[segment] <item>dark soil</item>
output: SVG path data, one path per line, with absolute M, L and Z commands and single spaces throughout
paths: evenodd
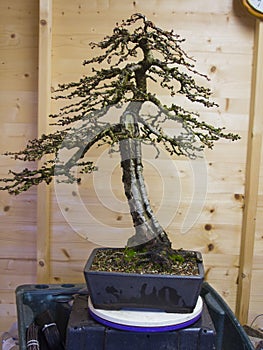
M 200 258 L 195 251 L 173 250 L 173 253 L 170 258 L 171 260 L 169 266 L 160 264 L 146 258 L 146 254 L 130 248 L 122 249 L 114 249 L 108 248 L 104 249 L 98 250 L 94 258 L 91 268 L 91 270 L 99 271 L 114 272 L 136 273 L 143 274 L 167 274 L 187 276 L 192 275 L 199 275 L 198 263 L 201 262 Z

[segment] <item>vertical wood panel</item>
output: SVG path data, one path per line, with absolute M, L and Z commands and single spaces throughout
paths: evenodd
M 242 324 L 247 323 L 248 317 L 252 276 L 253 258 L 255 235 L 255 231 L 258 196 L 258 189 L 260 169 L 262 139 L 263 127 L 263 102 L 262 98 L 263 86 L 263 23 L 257 19 L 255 33 L 254 67 L 252 80 L 251 95 L 250 120 L 249 125 L 247 151 L 246 179 L 245 194 L 245 203 L 242 229 L 240 255 L 240 261 L 236 309 L 237 316 Z
M 38 137 L 47 132 L 48 126 L 48 116 L 50 113 L 50 102 L 51 80 L 51 59 L 52 37 L 52 0 L 40 0 L 39 27 L 39 72 L 38 95 Z M 49 283 L 50 271 L 50 242 L 49 238 L 50 228 L 50 191 L 49 187 L 42 183 L 38 188 L 37 213 L 37 275 L 39 283 Z M 39 162 L 39 166 L 41 167 L 42 162 Z
M 0 5 L 0 127 L 1 132 L 0 143 L 0 177 L 7 177 L 9 168 L 18 171 L 33 165 L 29 163 L 18 162 L 1 155 L 7 151 L 18 151 L 24 148 L 28 139 L 36 138 L 37 110 L 37 86 L 38 64 L 38 19 L 39 7 L 38 1 L 32 0 L 15 0 L 11 1 L 1 0 Z M 0 191 L 0 333 L 7 331 L 16 320 L 15 289 L 20 284 L 36 282 L 36 189 L 31 189 L 26 193 L 16 196 L 11 196 L 7 193 Z

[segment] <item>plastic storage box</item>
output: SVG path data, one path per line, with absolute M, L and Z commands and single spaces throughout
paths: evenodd
M 73 318 L 75 312 L 78 308 L 78 299 L 85 303 L 85 299 L 87 294 L 86 285 L 62 284 L 64 285 L 23 285 L 17 288 L 16 292 L 20 349 L 26 350 L 26 329 L 32 322 L 37 315 L 47 309 L 51 311 L 67 346 L 67 350 L 83 350 L 81 343 L 73 343 L 71 337 L 76 338 L 79 329 L 86 324 L 88 315 L 87 310 L 79 310 L 80 313 L 84 312 L 84 317 L 78 320 Z M 253 346 L 244 330 L 228 306 L 213 288 L 209 284 L 203 283 L 201 294 L 209 314 L 201 317 L 209 317 L 213 322 L 213 326 L 209 325 L 208 330 L 208 337 L 209 345 L 212 338 L 212 332 L 214 327 L 216 334 L 214 340 L 215 349 L 220 350 L 254 350 Z M 114 350 L 125 348 L 123 344 L 128 344 L 132 342 L 131 337 L 144 337 L 155 342 L 155 349 L 169 349 L 173 350 L 178 349 L 173 345 L 164 347 L 164 343 L 160 339 L 158 333 L 152 334 L 138 334 L 132 335 L 127 332 L 114 330 L 103 326 L 92 320 L 95 325 L 96 330 L 92 337 L 96 338 L 96 332 L 100 332 L 102 328 L 109 333 L 109 347 L 115 336 L 115 342 L 121 342 L 120 347 L 115 346 Z M 182 347 L 179 349 L 209 349 L 209 347 L 203 348 L 194 348 L 188 347 L 189 335 L 191 338 L 193 330 L 186 328 L 180 335 L 185 338 L 184 343 L 186 347 Z M 206 330 L 207 320 L 201 320 L 199 326 L 201 334 L 198 334 L 199 339 L 204 340 Z M 91 347 L 92 350 L 106 350 L 114 348 Z M 165 333 L 167 337 L 177 337 L 171 332 Z M 72 301 L 75 300 L 76 305 L 72 309 Z M 119 338 L 115 335 L 116 331 L 120 333 Z M 73 325 L 75 321 L 81 323 Z M 197 337 L 197 332 L 195 331 L 194 337 Z M 151 349 L 147 344 L 147 350 Z M 74 331 L 71 327 L 76 327 Z

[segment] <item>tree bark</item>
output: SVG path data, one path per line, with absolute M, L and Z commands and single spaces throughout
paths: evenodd
M 172 247 L 167 235 L 159 223 L 154 214 L 150 205 L 143 175 L 142 153 L 141 146 L 141 141 L 139 137 L 140 132 L 137 117 L 141 106 L 141 102 L 134 102 L 129 104 L 126 110 L 121 117 L 121 124 L 123 128 L 129 132 L 129 138 L 120 141 L 121 166 L 123 171 L 122 181 L 124 185 L 125 194 L 127 198 L 135 230 L 135 235 L 130 238 L 127 243 L 127 246 L 138 246 L 147 244 L 153 245 L 164 245 Z

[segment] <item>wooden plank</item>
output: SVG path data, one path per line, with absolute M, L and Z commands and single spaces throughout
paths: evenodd
M 17 311 L 12 309 L 14 308 L 12 308 L 6 312 L 2 312 L 0 309 L 0 335 L 8 330 L 10 330 L 9 329 L 13 323 L 17 321 L 16 312 Z M 12 312 L 16 313 L 14 315 L 10 315 L 10 313 L 14 313 Z
M 1 38 L 0 42 L 1 60 L 1 84 L 0 88 L 1 92 L 1 108 L 7 105 L 5 98 L 2 100 L 3 95 L 10 93 L 14 100 L 21 93 L 26 92 L 31 93 L 36 90 L 37 74 L 37 63 L 35 59 L 37 56 L 37 48 L 35 44 L 38 34 L 38 25 L 35 14 L 38 10 L 38 5 L 37 1 L 27 0 L 20 1 L 16 0 L 9 4 L 8 1 L 2 0 L 0 3 L 0 8 Z M 1 113 L 1 120 L 7 116 L 5 113 Z M 17 104 L 22 105 L 21 101 L 17 100 Z M 32 104 L 28 104 L 28 107 L 31 108 Z M 28 117 L 33 116 L 29 112 Z M 9 113 L 11 109 L 9 104 Z
M 263 22 L 257 20 L 255 30 L 254 68 L 252 80 L 251 95 L 250 121 L 248 135 L 247 161 L 245 193 L 245 202 L 241 240 L 240 257 L 240 265 L 238 281 L 238 285 L 236 309 L 236 314 L 242 324 L 247 323 L 250 299 L 252 272 L 255 233 L 255 229 L 257 208 L 258 190 L 260 167 L 263 126 L 263 118 L 262 114 L 263 108 L 263 102 L 262 98 L 263 88 Z
M 0 144 L 0 154 L 9 151 L 18 151 L 24 148 L 28 140 L 36 137 L 37 91 L 38 53 L 38 1 L 30 0 L 15 0 L 11 2 L 3 0 L 0 4 L 0 21 L 1 25 L 0 42 L 1 59 L 0 70 L 0 120 L 1 137 Z M 19 196 L 11 196 L 6 192 L 0 192 L 0 218 L 1 222 L 0 229 L 0 333 L 7 331 L 16 320 L 15 289 L 19 284 L 32 283 L 36 281 L 36 193 L 31 190 Z M 6 177 L 9 169 L 19 171 L 32 164 L 16 161 L 0 155 L 0 167 L 1 177 Z
M 39 27 L 39 71 L 38 100 L 38 136 L 41 136 L 42 134 L 47 132 L 48 122 L 48 116 L 50 113 L 50 102 L 51 80 L 51 63 L 52 31 L 52 0 L 40 0 Z M 38 209 L 37 220 L 38 235 L 37 238 L 37 275 L 39 283 L 49 283 L 50 269 L 50 244 L 49 240 L 50 222 L 50 193 L 49 188 L 42 183 L 38 188 L 37 211 Z M 42 162 L 39 162 L 39 166 L 41 166 Z

